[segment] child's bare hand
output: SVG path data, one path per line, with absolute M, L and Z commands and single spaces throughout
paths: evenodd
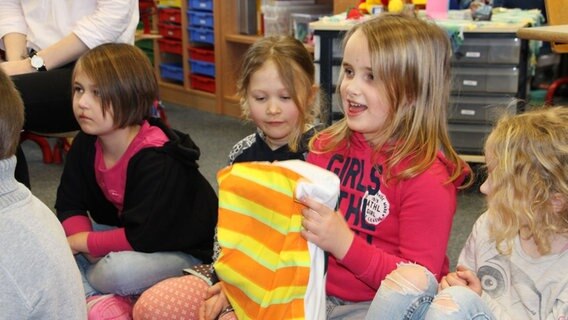
M 482 291 L 481 281 L 480 280 L 477 276 L 475 272 L 462 265 L 458 265 L 457 268 L 456 274 L 462 279 L 467 282 L 468 287 L 479 295 L 481 295 Z
M 442 278 L 439 284 L 439 289 L 440 291 L 449 287 L 454 286 L 467 286 L 467 282 L 463 279 L 460 278 L 457 274 L 457 272 L 451 272 Z
M 309 198 L 305 198 L 301 201 L 307 206 L 302 211 L 304 218 L 302 222 L 303 229 L 301 232 L 302 236 L 307 240 L 315 244 L 322 249 L 333 254 L 335 258 L 340 259 L 344 257 L 352 243 L 354 235 L 340 212 L 336 212 L 321 203 Z
M 229 302 L 222 289 L 221 281 L 212 286 L 207 289 L 205 300 L 201 306 L 199 312 L 199 320 L 213 320 L 218 317 L 222 310 L 229 306 Z
M 458 265 L 456 271 L 450 273 L 443 277 L 439 284 L 439 291 L 452 286 L 466 286 L 479 295 L 481 295 L 482 289 L 480 281 L 476 274 L 471 270 L 462 265 Z

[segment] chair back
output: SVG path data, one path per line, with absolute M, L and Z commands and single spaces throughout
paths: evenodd
M 545 3 L 547 15 L 547 21 L 548 25 L 568 25 L 568 1 L 564 0 L 545 0 Z M 552 50 L 557 53 L 568 53 L 568 43 L 563 43 L 551 42 Z

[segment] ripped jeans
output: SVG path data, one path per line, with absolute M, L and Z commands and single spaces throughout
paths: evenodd
M 478 294 L 466 287 L 452 286 L 438 293 L 438 282 L 432 273 L 420 265 L 404 263 L 400 265 L 384 279 L 369 309 L 366 319 L 403 319 L 408 320 L 429 319 L 490 320 L 495 319 L 491 311 Z

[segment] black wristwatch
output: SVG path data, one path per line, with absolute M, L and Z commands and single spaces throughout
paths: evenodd
M 35 51 L 31 53 L 30 58 L 31 66 L 38 71 L 47 71 L 43 58 L 41 58 Z

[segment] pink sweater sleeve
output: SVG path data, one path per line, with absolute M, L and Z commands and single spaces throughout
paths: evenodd
M 89 252 L 92 256 L 97 257 L 103 256 L 111 252 L 128 251 L 132 251 L 133 249 L 126 237 L 124 228 L 117 228 L 112 230 L 102 231 L 90 232 L 87 239 L 87 245 Z
M 75 234 L 81 232 L 87 232 L 92 231 L 92 224 L 90 220 L 87 216 L 77 215 L 64 220 L 62 223 L 63 228 L 67 237 Z

